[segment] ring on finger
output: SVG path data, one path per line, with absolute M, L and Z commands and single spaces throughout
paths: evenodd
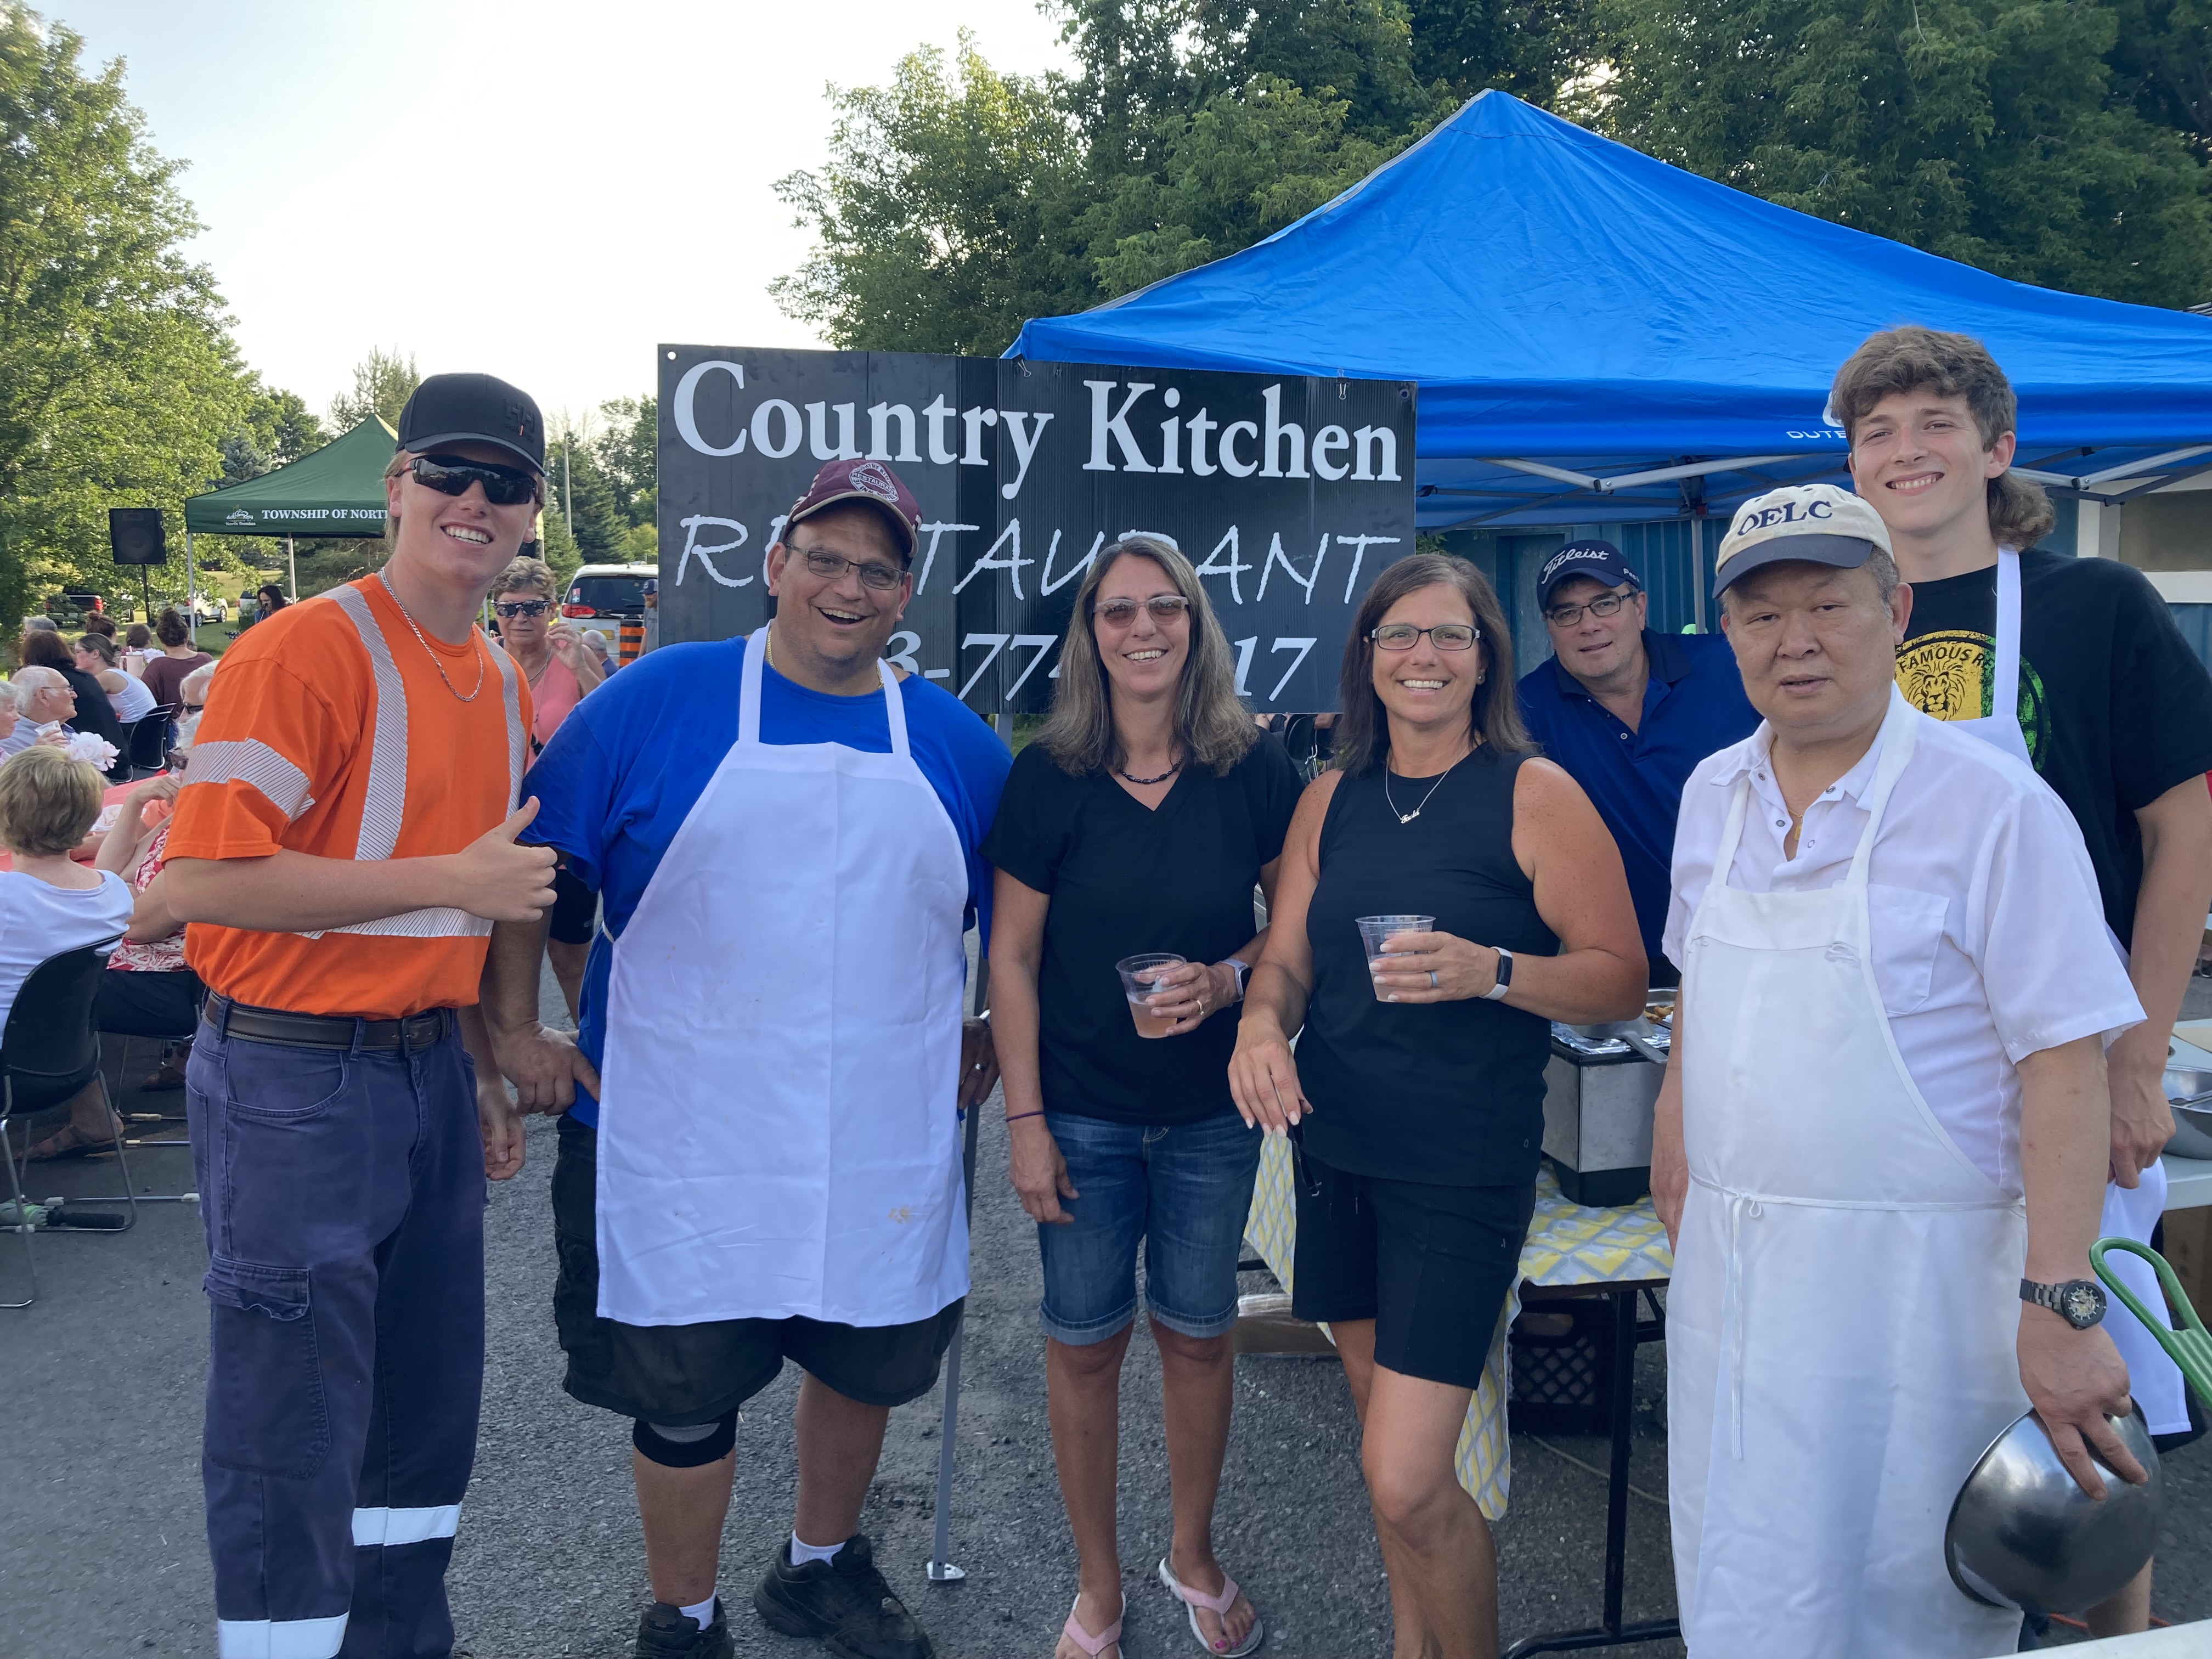
M 1431 982 L 1431 987 L 1432 990 L 1439 988 L 1439 984 L 1437 971 L 1432 969 L 1428 971 Z

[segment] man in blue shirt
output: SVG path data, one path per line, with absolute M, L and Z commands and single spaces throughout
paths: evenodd
M 794 1524 L 752 1597 L 770 1627 L 871 1659 L 930 1659 L 932 1644 L 881 1577 L 858 1523 L 891 1408 L 933 1387 L 969 1287 L 957 1118 L 994 1080 L 983 1028 L 962 1029 L 965 924 L 987 921 L 990 874 L 979 854 L 1011 762 L 997 736 L 945 690 L 880 660 L 908 600 L 918 512 L 903 483 L 881 462 L 848 459 L 826 465 L 791 513 L 766 567 L 776 618 L 749 639 L 667 647 L 647 654 L 576 705 L 523 784 L 539 810 L 526 836 L 555 847 L 604 910 L 585 975 L 576 1045 L 537 1022 L 544 921 L 495 929 L 483 1000 L 501 1062 L 529 1109 L 564 1109 L 552 1194 L 560 1269 L 554 1304 L 571 1396 L 633 1419 L 633 1465 L 653 1596 L 636 1637 L 640 1659 L 729 1659 L 734 1646 L 714 1581 L 732 1479 L 737 1409 L 794 1359 L 805 1370 L 796 1414 L 800 1474 Z
M 1660 948 L 1668 903 L 1674 838 L 1683 785 L 1698 762 L 1754 731 L 1760 719 L 1746 697 L 1733 653 L 1721 636 L 1666 635 L 1646 628 L 1648 595 L 1614 545 L 1594 539 L 1570 544 L 1552 555 L 1539 572 L 1538 597 L 1554 655 L 1517 682 L 1522 715 L 1533 735 L 1589 795 L 1619 844 L 1655 985 L 1674 985 L 1679 973 Z

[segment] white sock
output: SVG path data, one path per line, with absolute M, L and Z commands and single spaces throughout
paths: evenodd
M 844 1546 L 844 1541 L 824 1547 L 811 1545 L 801 1540 L 794 1530 L 791 1537 L 791 1559 L 794 1566 L 814 1561 L 831 1562 Z
M 711 1591 L 709 1596 L 701 1603 L 680 1607 L 679 1612 L 691 1619 L 703 1632 L 712 1624 L 716 1597 Z

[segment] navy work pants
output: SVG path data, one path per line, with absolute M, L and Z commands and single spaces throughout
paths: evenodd
M 202 1462 L 222 1659 L 447 1659 L 454 1639 L 443 1580 L 475 1452 L 484 1349 L 483 1219 L 486 1190 L 471 1065 L 450 1015 L 441 1038 L 413 1051 L 277 1046 L 228 1035 L 204 1021 L 188 1067 L 188 1114 L 210 1265 L 211 1356 Z

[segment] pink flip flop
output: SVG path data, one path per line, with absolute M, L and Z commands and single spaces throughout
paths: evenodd
M 1118 1617 L 1106 1631 L 1094 1637 L 1085 1631 L 1075 1616 L 1075 1607 L 1072 1607 L 1070 1614 L 1065 1624 L 1063 1632 L 1092 1659 L 1096 1659 L 1107 1649 L 1116 1645 L 1121 1641 L 1124 1620 Z M 1079 1594 L 1075 1606 L 1079 1607 Z
M 1235 1649 L 1217 1648 L 1205 1635 L 1195 1615 L 1200 1607 L 1212 1612 L 1224 1620 L 1240 1594 L 1237 1583 L 1224 1573 L 1223 1590 L 1217 1595 L 1210 1595 L 1185 1585 L 1176 1577 L 1166 1557 L 1160 1559 L 1158 1575 L 1164 1586 L 1185 1604 L 1192 1633 L 1202 1649 L 1221 1659 L 1243 1659 L 1257 1650 L 1264 1639 L 1265 1629 L 1255 1609 L 1254 1624 L 1244 1642 Z

